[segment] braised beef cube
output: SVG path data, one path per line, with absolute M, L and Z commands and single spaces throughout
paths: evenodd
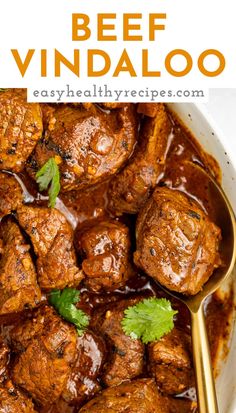
M 40 106 L 42 114 L 43 127 L 45 131 L 47 129 L 51 118 L 53 118 L 56 108 L 55 106 L 49 103 L 41 103 Z
M 27 159 L 33 150 L 37 142 L 40 138 L 42 134 L 42 117 L 39 103 L 27 103 L 27 101 L 24 93 L 9 90 L 4 92 L 0 93 L 0 170 L 10 170 L 16 172 L 20 172 L 24 167 Z
M 41 293 L 37 281 L 37 277 L 33 262 L 29 251 L 31 246 L 27 243 L 22 234 L 19 227 L 9 215 L 0 223 L 0 251 L 1 255 L 0 260 L 0 315 L 22 311 L 29 308 L 33 308 L 41 301 Z
M 125 300 L 111 304 L 105 314 L 103 312 L 97 314 L 97 319 L 95 314 L 95 317 L 93 321 L 99 332 L 103 334 L 106 341 L 110 348 L 109 355 L 104 366 L 104 372 L 102 378 L 102 380 L 106 386 L 113 386 L 118 385 L 124 381 L 137 377 L 142 374 L 144 366 L 144 345 L 139 339 L 135 340 L 125 334 L 122 328 L 121 323 L 124 316 L 124 310 L 129 307 L 137 303 L 137 299 L 131 299 Z
M 154 381 L 151 379 L 140 379 L 121 384 L 104 390 L 79 410 L 79 413 L 132 413 L 169 413 L 169 412 L 165 398 L 159 393 Z
M 22 189 L 20 185 L 13 175 L 7 174 L 9 173 L 4 173 L 0 172 L 0 218 L 4 217 L 4 216 L 9 214 L 13 211 L 14 211 L 22 204 L 23 200 L 23 193 Z
M 147 202 L 140 213 L 138 217 L 136 229 L 137 249 L 134 255 L 134 260 L 137 266 L 141 267 L 145 272 L 164 286 L 172 290 L 189 295 L 197 294 L 208 280 L 216 268 L 220 265 L 219 251 L 219 245 L 221 237 L 221 231 L 195 202 L 181 192 L 162 187 L 163 188 L 156 188 L 152 196 Z
M 88 226 L 82 227 L 82 229 L 77 231 L 77 243 L 76 243 L 78 251 L 83 258 L 82 264 L 82 268 L 85 275 L 85 282 L 87 287 L 91 290 L 97 292 L 105 290 L 106 291 L 112 291 L 120 287 L 125 286 L 127 279 L 131 276 L 133 272 L 131 264 L 131 258 L 129 229 L 122 223 L 114 221 L 96 221 Z
M 59 321 L 60 319 L 55 312 L 52 307 L 42 304 L 25 318 L 11 329 L 10 334 L 10 346 L 14 353 L 23 353 L 27 348 L 30 344 L 32 340 L 36 338 L 41 336 L 45 330 L 45 326 L 52 324 L 57 320 Z
M 137 128 L 134 108 L 132 104 L 127 104 L 118 110 L 107 113 L 93 104 L 88 106 L 80 105 L 76 107 L 71 107 L 67 105 L 61 106 L 51 113 L 47 110 L 48 124 L 45 130 L 45 136 L 43 140 L 39 141 L 29 161 L 27 170 L 32 177 L 35 177 L 35 173 L 42 167 L 49 158 L 56 156 L 59 160 L 59 166 L 61 174 L 61 187 L 63 192 L 75 189 L 83 189 L 106 179 L 111 175 L 117 172 L 122 165 L 129 157 L 133 150 L 136 140 L 136 132 Z
M 36 413 L 36 411 L 32 402 L 30 398 L 14 387 L 13 383 L 9 381 L 9 382 L 5 383 L 4 386 L 0 385 L 0 412 L 3 413 Z
M 167 394 L 176 394 L 181 393 L 194 385 L 193 371 L 191 357 L 191 343 L 190 336 L 186 333 L 175 328 L 171 332 L 163 337 L 158 341 L 152 343 L 148 345 L 149 361 L 149 369 L 152 375 L 155 379 L 161 391 Z
M 192 400 L 187 398 L 173 397 L 170 397 L 166 398 L 166 401 L 168 409 L 168 413 L 197 413 L 197 403 L 194 401 L 190 401 Z
M 77 356 L 66 386 L 65 390 L 63 391 L 62 398 L 70 404 L 78 404 L 88 397 L 91 397 L 101 389 L 99 378 L 102 370 L 106 355 L 106 347 L 103 339 L 92 332 L 87 331 L 82 336 L 77 338 Z
M 66 386 L 67 381 L 71 373 L 73 364 L 75 362 L 77 333 L 74 327 L 63 321 L 54 311 L 51 307 L 46 306 L 39 309 L 31 320 L 27 320 L 25 325 L 21 325 L 12 332 L 14 343 L 25 350 L 18 354 L 12 372 L 12 377 L 15 383 L 30 394 L 35 401 L 43 406 L 53 404 L 60 396 Z M 24 338 L 21 337 L 21 331 L 24 331 Z
M 157 114 L 159 109 L 160 103 L 139 103 L 138 105 L 137 112 L 149 117 L 155 117 Z
M 103 108 L 110 109 L 118 109 L 123 107 L 126 106 L 126 103 L 116 102 L 102 102 L 104 103 L 99 103 L 99 106 L 100 104 Z
M 82 271 L 79 270 L 76 264 L 76 257 L 73 242 L 73 230 L 63 214 L 56 209 L 50 208 L 22 206 L 17 212 L 18 219 L 21 226 L 29 236 L 33 245 L 34 251 L 37 257 L 37 264 L 38 281 L 41 288 L 48 290 L 57 288 L 62 289 L 66 287 L 78 286 L 83 276 Z
M 171 131 L 171 124 L 165 109 L 164 105 L 159 103 L 157 113 L 154 118 L 146 118 L 140 132 L 139 140 L 133 154 L 128 163 L 120 173 L 119 173 L 111 180 L 108 195 L 109 207 L 114 214 L 119 215 L 125 213 L 136 214 L 144 204 L 150 194 L 150 192 L 157 184 L 158 178 L 163 171 L 164 167 L 169 135 Z

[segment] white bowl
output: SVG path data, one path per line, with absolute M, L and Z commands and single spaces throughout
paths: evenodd
M 235 214 L 236 212 L 236 159 L 235 154 L 230 154 L 230 150 L 228 146 L 228 142 L 207 111 L 204 106 L 186 103 L 172 103 L 167 105 L 182 121 L 192 133 L 206 151 L 212 155 L 219 163 L 222 173 L 222 185 L 224 190 L 232 204 Z M 218 360 L 218 364 L 220 372 L 217 378 L 217 394 L 220 413 L 236 413 L 236 335 L 235 314 L 232 321 L 232 333 L 228 344 L 229 348 L 229 353 L 226 360 Z M 222 293 L 228 289 L 229 281 L 222 288 Z M 235 281 L 235 272 L 232 276 Z

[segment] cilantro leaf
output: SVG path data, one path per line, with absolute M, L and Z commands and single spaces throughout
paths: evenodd
M 139 338 L 146 344 L 153 341 L 158 340 L 164 335 L 171 331 L 174 326 L 173 317 L 178 312 L 172 309 L 171 304 L 169 300 L 162 298 L 160 299 L 153 297 L 144 300 L 133 306 L 127 308 L 124 312 L 125 315 L 121 323 L 123 330 L 125 334 L 130 336 L 135 339 Z
M 56 199 L 60 191 L 60 174 L 58 166 L 54 158 L 50 158 L 42 167 L 36 174 L 36 182 L 38 183 L 40 192 L 41 191 L 46 190 L 50 184 L 50 186 L 48 191 L 49 199 L 49 207 L 55 207 Z
M 57 311 L 64 319 L 72 323 L 76 326 L 78 335 L 82 335 L 85 329 L 89 323 L 89 317 L 85 312 L 81 310 L 76 308 L 75 304 L 79 302 L 80 298 L 80 293 L 78 290 L 71 288 L 66 288 L 63 290 L 53 290 L 50 294 L 49 298 L 49 302 Z

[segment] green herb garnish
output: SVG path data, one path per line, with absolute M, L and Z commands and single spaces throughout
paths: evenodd
M 77 330 L 79 336 L 82 335 L 85 329 L 89 323 L 89 317 L 85 312 L 81 310 L 76 308 L 75 304 L 77 304 L 80 300 L 80 293 L 78 290 L 71 288 L 66 288 L 63 290 L 53 290 L 50 294 L 49 298 L 49 302 L 57 311 L 64 319 L 72 323 L 76 326 Z
M 55 208 L 56 199 L 60 191 L 60 172 L 57 164 L 54 158 L 50 158 L 42 167 L 36 174 L 36 181 L 39 185 L 39 190 L 42 191 L 46 190 L 49 187 L 48 193 L 49 197 L 49 202 L 48 206 L 53 208 L 54 206 Z
M 153 341 L 158 340 L 164 335 L 168 333 L 174 328 L 173 316 L 178 312 L 172 309 L 171 304 L 168 300 L 163 298 L 159 299 L 154 297 L 146 299 L 131 307 L 127 308 L 124 312 L 125 315 L 122 321 L 122 327 L 125 334 L 130 336 L 135 339 L 140 338 L 144 344 L 146 344 Z

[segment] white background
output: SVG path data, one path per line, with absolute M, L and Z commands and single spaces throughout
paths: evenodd
M 236 46 L 234 41 L 236 34 L 234 0 L 221 1 L 213 0 L 123 0 L 116 1 L 98 0 L 43 0 L 39 1 L 25 0 L 0 0 L 0 14 L 1 18 L 0 33 L 0 77 L 1 87 L 39 87 L 43 85 L 49 87 L 59 87 L 68 83 L 77 88 L 95 81 L 86 79 L 86 51 L 88 47 L 105 49 L 111 54 L 113 70 L 116 65 L 122 50 L 126 47 L 134 64 L 139 77 L 131 78 L 125 73 L 118 79 L 111 78 L 112 70 L 101 83 L 111 80 L 114 87 L 127 87 L 154 86 L 158 88 L 166 88 L 187 87 L 191 88 L 230 87 L 236 87 Z M 92 30 L 92 39 L 87 42 L 71 42 L 71 13 L 85 12 L 91 16 L 92 28 L 96 28 L 96 16 L 98 12 L 117 12 L 119 18 L 117 22 L 117 35 L 121 39 L 121 17 L 123 12 L 143 12 L 144 16 L 143 27 L 144 38 L 143 42 L 116 42 L 100 42 L 96 45 L 96 30 Z M 207 78 L 200 74 L 197 68 L 196 62 L 199 55 L 202 51 L 209 48 L 215 48 L 224 53 L 227 63 L 225 71 L 218 78 Z M 176 48 L 186 49 L 192 55 L 194 62 L 194 66 L 190 74 L 182 78 L 175 78 L 166 72 L 164 66 L 164 59 L 167 53 Z M 81 76 L 78 80 L 68 69 L 63 70 L 63 77 L 59 80 L 54 78 L 53 69 L 53 51 L 55 47 L 71 60 L 73 49 L 81 49 Z M 156 42 L 147 42 L 147 15 L 147 13 L 167 12 L 166 31 L 158 32 Z M 11 48 L 18 48 L 23 57 L 29 48 L 37 48 L 26 76 L 23 80 L 10 52 Z M 141 48 L 150 48 L 150 69 L 155 70 L 159 69 L 163 72 L 161 78 L 141 79 Z M 49 56 L 48 79 L 40 79 L 40 58 L 39 49 L 48 49 Z M 181 61 L 177 61 L 178 68 L 182 65 Z M 207 62 L 213 67 L 215 62 Z

